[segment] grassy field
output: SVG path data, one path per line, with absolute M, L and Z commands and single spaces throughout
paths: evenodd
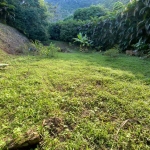
M 10 65 L 5 69 L 0 69 L 0 149 L 3 150 L 6 144 L 10 139 L 14 139 L 18 143 L 24 133 L 32 129 L 37 131 L 41 136 L 42 140 L 37 149 L 50 150 L 150 150 L 150 61 L 144 60 L 134 57 L 121 56 L 115 59 L 104 56 L 99 53 L 82 53 L 78 52 L 70 53 L 59 53 L 57 58 L 48 59 L 37 56 L 9 56 L 1 52 L 0 55 L 0 63 L 7 63 Z M 46 119 L 44 123 L 42 121 Z

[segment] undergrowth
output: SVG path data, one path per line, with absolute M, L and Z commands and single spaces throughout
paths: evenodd
M 5 69 L 0 69 L 0 116 L 1 120 L 0 129 L 0 149 L 3 149 L 10 138 L 19 139 L 22 134 L 33 128 L 37 130 L 42 137 L 42 141 L 37 149 L 50 150 L 96 150 L 107 149 L 116 150 L 120 149 L 141 150 L 146 150 L 150 149 L 150 75 L 150 62 L 148 61 L 132 57 L 121 56 L 115 59 L 106 60 L 106 57 L 96 53 L 83 53 L 59 53 L 57 58 L 48 59 L 37 56 L 25 56 L 7 57 L 4 59 L 0 58 L 1 62 L 6 62 L 10 65 Z M 42 126 L 44 119 L 54 119 L 55 117 L 58 121 L 55 126 L 49 125 L 49 128 Z

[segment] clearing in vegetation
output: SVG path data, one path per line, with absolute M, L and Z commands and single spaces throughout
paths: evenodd
M 146 150 L 150 149 L 150 68 L 150 62 L 136 57 L 121 56 L 117 58 L 109 58 L 98 53 L 81 53 L 77 52 L 67 53 L 59 53 L 57 58 L 47 59 L 49 58 L 42 58 L 39 56 L 11 56 L 1 52 L 0 55 L 0 63 L 8 64 L 10 65 L 5 68 L 0 69 L 0 143 L 0 149 L 6 149 L 6 145 L 9 146 L 12 139 L 18 144 L 22 142 L 24 134 L 32 130 L 37 132 L 40 136 L 41 141 L 36 149 L 51 150 L 104 150 L 109 149 L 116 150 L 120 149 L 141 150 Z

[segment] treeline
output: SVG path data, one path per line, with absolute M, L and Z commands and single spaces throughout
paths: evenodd
M 74 11 L 80 8 L 89 7 L 91 6 L 89 5 L 95 5 L 99 4 L 103 5 L 107 8 L 110 8 L 111 10 L 113 3 L 114 3 L 118 1 L 119 1 L 125 4 L 129 2 L 129 0 L 45 0 L 50 3 L 51 3 L 51 4 L 56 6 L 56 15 L 54 16 L 55 20 L 54 18 L 55 22 L 57 20 L 61 20 L 74 13 Z
M 78 10 L 74 13 L 73 17 L 69 18 L 64 21 L 56 23 L 51 24 L 49 28 L 49 32 L 51 36 L 51 39 L 72 42 L 74 37 L 76 37 L 78 33 L 82 33 L 87 35 L 88 38 L 92 41 L 93 41 L 93 46 L 104 50 L 109 48 L 117 44 L 119 45 L 122 50 L 130 49 L 133 48 L 137 48 L 138 50 L 142 50 L 146 49 L 146 54 L 149 48 L 150 38 L 150 0 L 143 0 L 139 1 L 137 0 L 133 0 L 132 2 L 127 5 L 123 5 L 123 4 L 119 2 L 115 3 L 113 7 L 113 11 L 109 11 L 106 9 L 100 9 L 103 11 L 98 13 L 94 13 L 95 17 L 94 14 L 91 19 L 85 20 L 86 16 L 88 19 L 88 10 L 92 9 L 92 7 L 88 8 L 85 12 L 83 9 Z
M 69 42 L 73 42 L 73 38 L 77 37 L 78 34 L 87 35 L 88 39 L 92 42 L 92 46 L 98 49 L 105 50 L 112 47 L 117 44 L 123 50 L 129 49 L 133 48 L 139 50 L 145 50 L 144 53 L 148 52 L 150 48 L 150 0 L 132 0 L 132 2 L 126 5 L 120 2 L 116 2 L 113 6 L 111 11 L 100 5 L 94 5 L 90 7 L 76 10 L 73 15 L 67 18 L 62 21 L 55 23 L 49 23 L 48 19 L 49 15 L 49 6 L 45 4 L 44 0 L 0 0 L 0 21 L 14 27 L 26 35 L 29 39 L 36 40 L 45 41 L 49 39 L 49 37 L 54 40 L 59 40 Z
M 0 3 L 0 22 L 2 22 L 14 27 L 23 33 L 30 39 L 35 40 L 35 39 L 38 40 L 42 41 L 47 40 L 48 37 L 49 39 L 48 28 L 48 17 L 49 13 L 48 11 L 48 7 L 43 0 L 1 0 Z

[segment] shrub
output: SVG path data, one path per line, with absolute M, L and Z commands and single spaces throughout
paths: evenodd
M 43 44 L 38 41 L 35 41 L 34 44 L 36 48 L 37 52 L 38 50 L 38 55 L 50 58 L 55 57 L 57 57 L 57 52 L 60 51 L 60 48 L 56 46 L 54 46 L 56 45 L 52 43 L 51 42 L 49 46 L 43 46 Z
M 147 54 L 149 51 L 149 45 L 147 44 L 143 41 L 142 40 L 141 38 L 136 44 L 133 44 L 133 47 L 141 53 L 142 53 L 145 54 L 143 53 Z
M 81 26 L 85 23 L 81 21 L 69 20 L 67 21 L 62 23 L 61 26 L 60 36 L 60 40 L 68 42 L 72 42 L 74 37 L 80 32 L 80 30 Z
M 105 51 L 104 55 L 108 56 L 112 58 L 115 58 L 119 56 L 119 48 L 115 46 L 114 48 L 113 46 L 113 48 L 106 51 Z
M 61 27 L 61 23 L 60 22 L 58 23 L 53 23 L 49 25 L 49 27 L 48 31 L 50 35 L 50 38 L 54 40 L 60 40 L 60 35 Z
M 60 51 L 60 48 L 55 45 L 56 44 L 50 43 L 51 44 L 47 47 L 46 48 L 45 55 L 50 58 L 55 57 L 57 57 L 57 52 Z
M 74 14 L 73 17 L 75 20 L 90 20 L 92 16 L 93 17 L 98 17 L 106 15 L 106 10 L 103 6 L 99 5 L 91 5 L 93 6 L 83 8 L 77 9 Z

